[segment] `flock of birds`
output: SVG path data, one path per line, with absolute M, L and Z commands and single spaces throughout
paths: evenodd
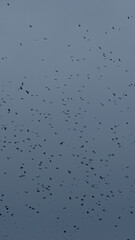
M 65 67 L 62 73 L 59 61 L 56 68 L 48 72 L 46 65 L 46 57 L 39 60 L 39 65 L 43 63 L 45 69 L 42 76 L 38 79 L 29 74 L 20 75 L 20 79 L 14 80 L 14 76 L 1 76 L 0 85 L 0 163 L 0 239 L 31 239 L 39 240 L 45 238 L 49 240 L 56 239 L 99 239 L 101 234 L 101 239 L 130 240 L 135 239 L 134 224 L 135 217 L 134 186 L 135 181 L 133 172 L 134 166 L 134 146 L 135 142 L 134 129 L 134 110 L 134 102 L 131 98 L 134 94 L 135 81 L 131 81 L 129 70 L 125 67 L 122 57 L 112 51 L 116 49 L 106 50 L 102 44 L 91 46 L 90 30 L 79 23 L 74 27 L 79 35 L 82 48 L 86 46 L 86 57 L 81 49 L 79 57 L 74 54 L 74 43 L 65 43 L 68 65 L 68 74 Z M 111 26 L 109 30 L 104 32 L 105 38 L 110 34 L 117 34 L 121 31 L 121 27 Z M 8 56 L 1 56 L 1 68 L 5 66 L 7 72 L 11 63 Z M 22 40 L 16 45 L 17 51 L 25 45 Z M 49 41 L 48 35 L 41 39 L 46 45 Z M 35 27 L 31 22 L 27 27 L 30 32 Z M 133 16 L 128 15 L 127 21 L 133 21 Z M 34 44 L 38 45 L 38 41 L 33 40 Z M 38 75 L 37 70 L 33 69 L 34 73 Z M 7 7 L 13 5 L 7 2 Z M 94 61 L 94 66 L 88 65 Z M 124 80 L 119 80 L 121 75 Z

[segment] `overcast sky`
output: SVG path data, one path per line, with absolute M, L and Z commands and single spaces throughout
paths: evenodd
M 131 0 L 50 0 L 13 0 L 9 1 L 1 0 L 0 5 L 0 240 L 15 240 L 65 240 L 100 240 L 135 240 L 135 191 L 134 187 L 135 181 L 134 173 L 135 165 L 134 159 L 135 153 L 135 71 L 134 63 L 135 49 L 135 2 Z

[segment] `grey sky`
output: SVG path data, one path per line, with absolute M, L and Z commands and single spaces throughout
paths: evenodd
M 135 116 L 134 93 L 135 82 L 134 78 L 135 72 L 134 66 L 135 20 L 134 12 L 135 4 L 133 0 L 92 0 L 72 0 L 65 1 L 37 0 L 15 0 L 9 1 L 0 0 L 0 7 L 0 151 L 0 239 L 13 240 L 40 240 L 44 239 L 51 240 L 100 240 L 135 240 L 134 224 L 135 220 L 134 158 L 135 154 L 135 127 L 134 120 Z

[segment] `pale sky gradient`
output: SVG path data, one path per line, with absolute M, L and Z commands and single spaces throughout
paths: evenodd
M 135 103 L 135 69 L 134 65 L 135 47 L 135 2 L 131 0 L 56 0 L 14 0 L 10 1 L 0 0 L 0 7 L 0 240 L 65 240 L 135 240 L 135 226 L 135 170 Z

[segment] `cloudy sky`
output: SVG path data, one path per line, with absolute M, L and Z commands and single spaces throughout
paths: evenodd
M 100 240 L 135 240 L 134 224 L 135 220 L 135 191 L 134 187 L 135 181 L 134 173 L 135 165 L 134 159 L 135 155 L 135 69 L 134 65 L 135 45 L 135 2 L 131 0 L 67 0 L 22 0 L 0 0 L 0 7 L 0 239 L 13 240 L 40 240 L 44 239 L 49 240 Z

